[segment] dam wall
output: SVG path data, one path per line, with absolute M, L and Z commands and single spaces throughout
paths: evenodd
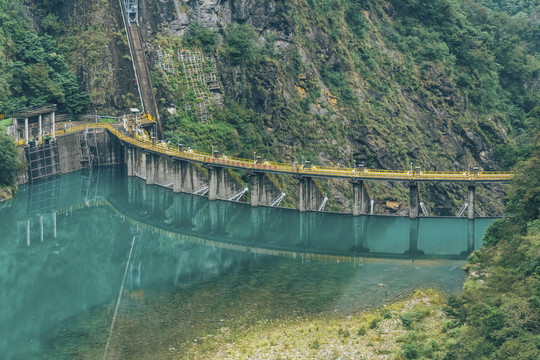
M 19 185 L 48 177 L 55 176 L 89 167 L 98 166 L 118 165 L 124 163 L 123 148 L 121 141 L 103 128 L 99 129 L 93 129 L 85 134 L 84 132 L 76 132 L 67 134 L 60 136 L 46 144 L 38 145 L 31 148 L 28 146 L 18 148 L 18 155 L 23 167 L 19 172 L 17 178 L 17 184 Z M 49 156 L 41 154 L 40 149 L 50 148 L 50 144 L 54 144 L 53 151 L 58 160 L 59 167 L 50 171 L 38 171 L 42 168 L 49 167 L 50 163 Z M 29 153 L 37 155 L 30 158 Z M 39 177 L 35 177 L 38 172 Z

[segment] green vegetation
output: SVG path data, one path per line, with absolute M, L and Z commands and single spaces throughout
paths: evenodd
M 450 299 L 447 312 L 453 316 L 458 327 L 456 331 L 457 337 L 455 344 L 449 349 L 448 358 L 457 359 L 540 359 L 540 206 L 540 178 L 538 174 L 540 167 L 540 136 L 537 117 L 537 126 L 530 157 L 517 166 L 517 173 L 510 190 L 509 199 L 504 218 L 490 227 L 485 238 L 486 246 L 472 255 L 468 266 L 469 276 L 463 293 L 460 297 Z
M 31 26 L 29 19 L 23 16 L 25 12 L 22 4 L 18 1 L 0 0 L 0 86 L 3 90 L 0 94 L 0 113 L 11 113 L 16 110 L 24 107 L 46 103 L 57 103 L 60 111 L 81 112 L 89 105 L 88 97 L 79 88 L 76 77 L 71 73 L 66 64 L 64 57 L 59 50 L 56 40 L 48 34 L 38 35 Z M 49 18 L 49 27 L 51 27 L 53 19 Z
M 214 50 L 217 44 L 219 38 L 218 33 L 202 27 L 198 22 L 194 22 L 189 25 L 187 34 L 183 38 L 183 43 L 185 47 L 192 48 L 201 48 L 205 51 L 209 51 Z
M 262 321 L 248 328 L 236 329 L 222 328 L 217 334 L 197 339 L 185 349 L 181 358 L 198 359 L 221 358 L 253 358 L 276 359 L 298 358 L 307 359 L 363 359 L 378 358 L 401 359 L 443 359 L 447 348 L 452 342 L 449 328 L 443 312 L 444 298 L 441 293 L 429 290 L 416 292 L 409 298 L 384 307 L 380 312 L 372 311 L 356 314 L 346 317 L 327 315 L 309 316 L 293 319 L 267 322 Z M 406 327 L 400 320 L 404 318 L 411 319 Z M 178 358 L 175 351 L 171 351 L 172 358 Z
M 230 116 L 212 119 L 213 125 L 200 125 L 205 131 L 199 129 L 195 117 L 181 112 L 168 118 L 169 137 L 208 147 L 202 136 L 214 127 L 232 130 L 212 132 L 212 142 L 222 143 L 222 151 L 235 156 L 246 157 L 256 149 L 278 161 L 308 159 L 313 163 L 329 165 L 363 163 L 370 167 L 405 168 L 412 162 L 426 169 L 446 169 L 459 170 L 478 165 L 487 170 L 507 169 L 523 158 L 523 151 L 530 128 L 525 120 L 540 98 L 537 84 L 540 73 L 537 36 L 540 26 L 534 19 L 538 12 L 530 1 L 489 1 L 435 0 L 429 2 L 394 0 L 388 2 L 345 0 L 307 0 L 290 2 L 283 21 L 291 26 L 291 42 L 286 46 L 280 46 L 276 29 L 258 30 L 248 22 L 240 24 L 229 23 L 219 42 L 216 34 L 193 23 L 182 41 L 182 45 L 214 52 L 224 95 L 225 107 Z M 462 197 L 456 188 L 446 187 L 444 200 L 429 193 L 424 196 L 429 206 L 442 201 L 458 209 Z M 405 201 L 402 190 L 369 185 L 377 199 Z M 167 85 L 175 102 L 194 97 L 179 84 L 169 81 Z M 480 195 L 483 207 L 500 208 L 491 197 Z M 284 184 L 289 201 L 295 203 L 296 190 Z M 345 185 L 337 189 L 334 183 L 328 190 L 346 193 L 351 190 Z M 241 119 L 245 132 L 228 119 Z M 327 209 L 340 210 L 330 198 Z M 252 146 L 237 146 L 236 133 L 242 141 Z M 212 109 L 215 115 L 223 111 L 218 106 Z
M 0 130 L 0 188 L 7 187 L 16 188 L 16 180 L 17 172 L 20 166 L 14 141 L 6 132 Z
M 254 42 L 256 35 L 254 28 L 248 24 L 244 24 L 240 25 L 231 25 L 227 28 L 226 35 L 226 41 L 227 45 L 224 50 L 225 57 L 229 59 L 233 65 L 245 65 L 252 64 L 255 59 L 255 46 Z
M 11 119 L 0 120 L 0 201 L 7 199 L 12 197 L 14 192 L 17 188 L 16 179 L 17 173 L 21 166 L 20 162 L 18 158 L 16 148 L 12 138 L 6 133 L 7 126 L 11 125 L 12 121 Z
M 0 132 L 5 132 L 7 131 L 7 127 L 11 125 L 12 123 L 12 119 L 10 118 L 8 119 L 0 120 Z
M 535 0 L 483 0 L 480 2 L 486 6 L 486 7 L 513 15 L 520 13 L 525 13 L 529 14 L 533 12 L 538 6 L 538 2 Z

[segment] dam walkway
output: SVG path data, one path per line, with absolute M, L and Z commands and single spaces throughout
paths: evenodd
M 128 175 L 144 178 L 148 184 L 157 184 L 172 188 L 176 192 L 188 192 L 201 195 L 208 193 L 209 200 L 239 198 L 238 194 L 244 194 L 248 187 L 230 170 L 243 170 L 251 173 L 251 206 L 263 205 L 276 206 L 284 195 L 271 174 L 278 174 L 297 177 L 300 181 L 300 211 L 322 211 L 327 200 L 315 178 L 326 178 L 347 179 L 353 183 L 353 199 L 352 214 L 357 215 L 368 214 L 371 200 L 365 184 L 365 180 L 407 182 L 409 186 L 409 217 L 414 218 L 421 215 L 423 208 L 418 191 L 418 182 L 443 183 L 462 183 L 468 186 L 467 200 L 461 210 L 459 216 L 466 214 L 468 218 L 474 218 L 480 211 L 474 206 L 476 196 L 475 191 L 477 183 L 495 183 L 508 182 L 514 175 L 510 172 L 462 171 L 424 171 L 418 168 L 407 170 L 386 170 L 365 168 L 327 167 L 295 163 L 285 163 L 231 157 L 223 155 L 217 156 L 188 148 L 174 147 L 163 141 L 153 141 L 138 130 L 135 124 L 124 118 L 124 124 L 94 123 L 76 126 L 56 132 L 56 136 L 101 128 L 106 130 L 121 142 L 125 150 L 125 162 L 128 167 Z M 139 119 L 139 125 L 151 125 L 154 121 L 150 115 Z M 237 181 L 231 179 L 227 180 L 223 170 L 228 170 Z M 186 187 L 186 175 L 191 177 L 191 187 Z M 160 165 L 161 160 L 171 164 Z M 194 169 L 187 172 L 187 165 Z M 194 181 L 202 176 L 207 178 Z M 241 185 L 231 185 L 232 181 Z

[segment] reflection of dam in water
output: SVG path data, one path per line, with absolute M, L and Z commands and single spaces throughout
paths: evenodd
M 107 331 L 122 284 L 124 290 L 120 308 L 140 305 L 139 311 L 145 311 L 144 300 L 159 291 L 175 294 L 178 290 L 187 297 L 196 297 L 200 288 L 207 284 L 224 296 L 212 301 L 237 303 L 238 289 L 244 287 L 250 298 L 263 290 L 259 303 L 256 314 L 265 308 L 286 313 L 301 308 L 311 312 L 355 309 L 361 304 L 373 304 L 402 291 L 420 286 L 434 286 L 458 292 L 465 275 L 459 269 L 466 252 L 479 246 L 483 232 L 491 219 L 474 219 L 475 232 L 471 242 L 468 220 L 456 218 L 421 218 L 413 220 L 404 217 L 372 216 L 355 217 L 326 213 L 300 213 L 293 210 L 258 207 L 222 201 L 210 202 L 203 198 L 185 194 L 175 194 L 161 187 L 145 185 L 144 181 L 126 177 L 121 168 L 104 168 L 79 172 L 21 187 L 19 194 L 0 208 L 0 226 L 4 236 L 0 237 L 0 304 L 0 352 L 7 359 L 21 358 L 21 354 L 37 354 L 27 358 L 40 358 L 44 347 L 59 340 L 51 337 L 57 327 L 68 328 L 75 317 L 105 308 Z M 182 313 L 196 323 L 198 314 L 187 309 Z M 133 237 L 133 251 L 128 260 Z M 119 328 L 123 324 L 120 310 Z M 208 314 L 213 317 L 226 315 Z
M 220 201 L 210 202 L 201 197 L 184 194 L 176 194 L 157 186 L 148 186 L 138 178 L 123 176 L 122 168 L 82 171 L 79 182 L 70 182 L 68 192 L 59 177 L 36 184 L 25 194 L 27 199 L 26 214 L 29 218 L 23 226 L 27 234 L 27 242 L 39 232 L 41 240 L 45 231 L 56 231 L 56 215 L 87 206 L 109 206 L 123 219 L 131 223 L 137 228 L 146 229 L 169 238 L 249 252 L 295 257 L 304 254 L 330 259 L 339 257 L 343 260 L 356 257 L 426 258 L 450 258 L 463 259 L 473 250 L 479 248 L 484 231 L 492 219 L 469 220 L 462 218 L 412 218 L 392 216 L 364 216 L 356 217 L 327 213 L 300 213 L 289 209 L 265 207 L 251 207 L 234 202 Z M 107 179 L 100 184 L 100 177 L 115 177 L 114 183 Z
M 148 186 L 136 177 L 125 178 L 126 184 L 123 195 L 119 197 L 111 196 L 108 200 L 125 216 L 171 233 L 179 233 L 227 243 L 274 250 L 344 256 L 422 258 L 444 257 L 463 258 L 473 250 L 479 248 L 485 228 L 493 219 L 484 219 L 469 220 L 461 218 L 422 218 L 410 219 L 405 217 L 385 216 L 364 216 L 356 217 L 327 213 L 301 213 L 287 209 L 266 207 L 251 207 L 236 203 L 223 201 L 209 202 L 200 197 L 172 193 L 160 187 Z M 118 199 L 127 200 L 127 205 Z

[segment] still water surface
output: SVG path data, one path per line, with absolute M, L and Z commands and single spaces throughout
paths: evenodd
M 126 177 L 121 168 L 103 168 L 92 171 L 80 171 L 35 184 L 22 186 L 15 199 L 0 204 L 0 353 L 2 359 L 168 359 L 173 354 L 180 356 L 185 345 L 197 338 L 211 336 L 226 327 L 245 327 L 256 322 L 307 315 L 335 313 L 346 314 L 377 305 L 419 287 L 437 287 L 449 292 L 458 292 L 466 276 L 461 269 L 467 252 L 480 246 L 483 233 L 493 219 L 421 218 L 417 220 L 398 217 L 300 213 L 290 209 L 252 208 L 245 204 L 215 201 L 185 194 L 174 194 L 168 189 L 146 185 L 142 180 Z

